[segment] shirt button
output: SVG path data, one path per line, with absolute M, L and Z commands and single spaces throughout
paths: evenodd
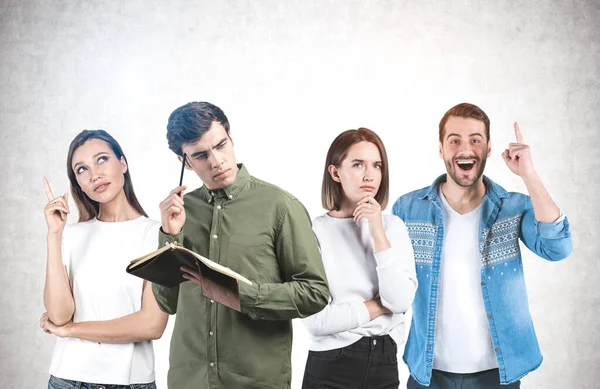
M 485 283 L 483 280 L 481 283 L 482 286 L 486 284 Z
M 487 316 L 489 320 L 490 319 L 492 318 L 492 315 L 489 315 Z
M 219 209 L 223 208 L 219 205 L 217 205 L 217 209 L 221 210 Z
M 216 235 L 215 233 L 213 236 L 214 239 L 217 239 L 218 237 L 217 233 Z
M 211 367 L 214 367 L 215 364 L 212 362 L 210 364 Z
M 229 198 L 232 199 L 233 197 L 233 195 L 229 195 Z
M 211 299 L 210 302 L 212 305 L 214 302 L 214 300 Z
M 373 340 L 373 345 L 376 345 L 377 343 L 377 341 L 375 340 Z
M 213 331 L 210 331 L 209 334 L 211 336 L 215 335 L 214 334 Z
M 495 348 L 495 352 L 500 352 L 500 348 Z

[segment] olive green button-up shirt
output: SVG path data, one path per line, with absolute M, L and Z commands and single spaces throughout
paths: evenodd
M 234 184 L 227 188 L 211 192 L 204 186 L 184 196 L 186 220 L 183 231 L 176 235 L 160 234 L 160 244 L 176 241 L 183 242 L 183 246 L 234 270 L 253 282 L 252 286 L 240 282 L 241 313 L 203 297 L 200 286 L 186 281 L 173 289 L 153 284 L 154 295 L 161 309 L 170 314 L 177 314 L 171 342 L 168 382 L 169 389 L 234 388 L 254 389 L 289 388 L 291 380 L 292 319 L 309 316 L 323 309 L 328 302 L 329 292 L 317 242 L 312 231 L 308 213 L 297 199 L 277 187 L 250 176 L 242 164 Z

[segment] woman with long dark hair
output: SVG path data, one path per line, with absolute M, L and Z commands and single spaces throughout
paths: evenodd
M 329 212 L 313 220 L 313 229 L 319 242 L 330 291 L 329 304 L 320 312 L 303 320 L 312 337 L 303 383 L 304 389 L 329 388 L 333 389 L 372 388 L 398 388 L 397 344 L 403 344 L 405 337 L 404 313 L 411 305 L 417 286 L 413 251 L 405 225 L 397 216 L 381 214 L 387 203 L 389 192 L 389 179 L 387 155 L 381 139 L 370 129 L 361 128 L 343 132 L 332 142 L 326 158 L 322 189 L 322 205 Z
M 154 298 L 150 283 L 126 273 L 125 268 L 130 261 L 157 248 L 160 223 L 149 219 L 135 196 L 126 158 L 117 141 L 104 130 L 83 130 L 71 143 L 67 157 L 67 171 L 71 186 L 71 192 L 79 213 L 79 223 L 66 225 L 69 210 L 68 193 L 55 198 L 49 184 L 44 177 L 46 194 L 49 201 L 44 209 L 48 229 L 47 246 L 47 265 L 44 297 L 45 311 L 39 325 L 47 332 L 59 337 L 53 353 L 48 389 L 79 388 L 83 389 L 109 386 L 113 388 L 154 388 L 154 356 L 151 340 L 161 337 L 167 322 L 167 315 L 160 310 Z

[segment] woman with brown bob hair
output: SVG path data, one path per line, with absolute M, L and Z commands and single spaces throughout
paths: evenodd
M 381 211 L 386 207 L 389 195 L 389 176 L 387 155 L 381 139 L 372 131 L 366 128 L 342 132 L 332 143 L 326 157 L 322 189 L 322 205 L 328 212 L 313 221 L 313 229 L 319 243 L 330 289 L 330 301 L 324 310 L 303 320 L 312 338 L 302 388 L 397 388 L 399 384 L 397 358 L 397 345 L 403 343 L 405 338 L 404 314 L 412 302 L 417 286 L 413 253 L 407 231 L 401 219 L 392 215 L 382 215 Z
M 130 260 L 157 249 L 160 223 L 149 219 L 135 196 L 126 158 L 117 141 L 104 130 L 83 130 L 71 143 L 67 157 L 67 170 L 73 197 L 79 213 L 79 223 L 66 225 L 69 212 L 68 193 L 57 197 L 53 195 L 48 181 L 43 178 L 48 199 L 44 212 L 48 228 L 46 280 L 44 290 L 44 302 L 47 312 L 42 315 L 40 326 L 45 332 L 58 336 L 51 363 L 48 389 L 85 388 L 99 387 L 149 389 L 154 387 L 154 358 L 151 340 L 161 337 L 167 322 L 167 315 L 160 311 L 148 282 L 124 272 Z

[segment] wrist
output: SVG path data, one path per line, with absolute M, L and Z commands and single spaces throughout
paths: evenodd
M 181 232 L 181 228 L 180 227 L 177 231 L 173 231 L 177 228 L 171 229 L 170 229 L 167 227 L 162 226 L 161 228 L 163 233 L 167 235 L 176 235 L 180 233 Z
M 67 328 L 66 333 L 68 337 L 76 337 L 76 331 L 78 327 L 77 324 L 71 321 L 66 324 Z
M 374 240 L 379 239 L 383 239 L 381 238 L 385 237 L 385 232 L 382 225 L 381 221 L 378 221 L 378 222 L 370 224 L 370 228 L 369 232 L 371 236 Z
M 383 228 L 382 228 L 375 231 L 371 232 L 371 237 L 373 241 L 373 248 L 376 253 L 387 250 L 391 247 L 388 239 Z
M 47 235 L 47 241 L 62 240 L 62 232 L 64 231 L 60 230 L 62 231 L 52 231 L 54 232 L 49 231 Z
M 526 186 L 528 186 L 532 184 L 534 184 L 540 181 L 540 177 L 534 169 L 532 169 L 532 170 L 526 173 L 521 176 Z
M 67 337 L 71 338 L 75 338 L 76 337 L 75 332 L 75 326 L 73 322 L 70 321 L 68 322 L 62 326 L 62 332 L 61 334 L 63 338 L 67 338 Z

